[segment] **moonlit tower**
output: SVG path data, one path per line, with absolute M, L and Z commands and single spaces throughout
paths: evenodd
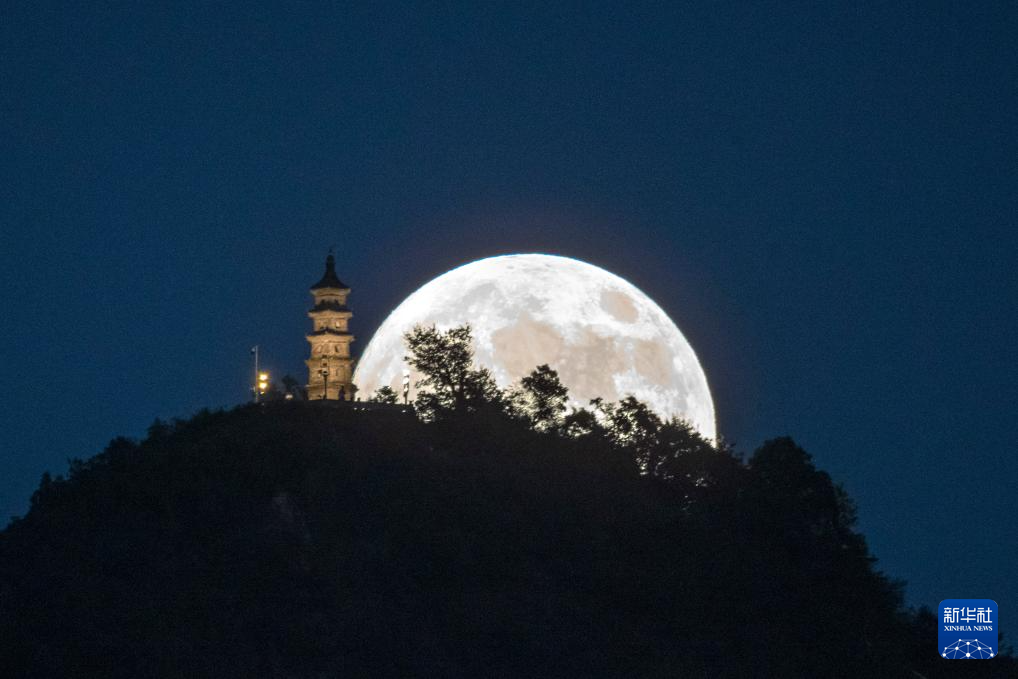
M 355 338 L 348 330 L 348 323 L 352 315 L 346 304 L 350 289 L 336 276 L 334 255 L 330 252 L 326 259 L 325 274 L 310 289 L 314 299 L 314 305 L 308 313 L 313 323 L 313 331 L 306 336 L 310 346 L 310 356 L 306 361 L 309 370 L 308 385 L 308 396 L 309 400 L 331 399 L 354 400 L 354 389 L 352 380 L 353 368 L 350 347 Z

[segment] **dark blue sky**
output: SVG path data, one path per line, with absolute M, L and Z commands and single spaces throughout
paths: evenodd
M 250 345 L 260 344 L 268 368 L 304 377 L 307 287 L 319 277 L 326 248 L 336 243 L 340 276 L 352 286 L 353 327 L 362 349 L 383 317 L 418 285 L 456 265 L 487 255 L 538 251 L 573 256 L 604 267 L 636 283 L 670 313 L 701 357 L 714 393 L 722 432 L 747 453 L 767 438 L 790 433 L 859 501 L 862 527 L 887 573 L 908 580 L 910 601 L 934 605 L 942 598 L 986 597 L 1016 611 L 1014 497 L 1018 486 L 1015 321 L 1018 193 L 1018 12 L 1014 3 L 922 3 L 774 3 L 614 6 L 512 3 L 501 10 L 474 3 L 341 9 L 291 3 L 279 7 L 139 3 L 116 9 L 35 2 L 7 4 L 0 25 L 0 292 L 3 298 L 0 352 L 5 377 L 0 412 L 0 513 L 21 514 L 43 471 L 64 472 L 67 458 L 91 456 L 116 434 L 140 435 L 155 417 L 185 416 L 202 406 L 232 405 L 246 398 Z

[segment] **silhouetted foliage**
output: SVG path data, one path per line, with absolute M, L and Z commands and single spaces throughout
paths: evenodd
M 275 677 L 327 679 L 347 676 L 891 677 L 1015 676 L 1016 662 L 1008 655 L 969 665 L 935 655 L 936 621 L 928 611 L 903 608 L 900 585 L 876 571 L 846 494 L 789 438 L 767 441 L 744 464 L 728 447 L 712 445 L 682 421 L 663 421 L 636 399 L 562 412 L 565 393 L 553 371 L 539 368 L 531 376 L 524 417 L 472 367 L 468 330 L 417 330 L 414 361 L 425 376 L 424 420 L 390 409 L 361 410 L 335 403 L 277 401 L 220 412 L 203 411 L 186 421 L 155 422 L 142 442 L 115 438 L 101 455 L 71 463 L 68 478 L 44 476 L 27 515 L 0 532 L 0 668 L 3 677 Z
M 296 379 L 288 374 L 281 377 L 281 383 L 282 387 L 280 390 L 285 398 L 288 394 L 293 398 L 301 400 L 307 400 L 307 389 Z
M 387 385 L 383 385 L 376 390 L 369 398 L 369 402 L 392 404 L 398 403 L 398 397 L 395 391 Z
M 510 412 L 526 419 L 535 430 L 543 432 L 560 430 L 567 409 L 568 389 L 562 384 L 556 371 L 545 364 L 539 366 L 528 375 L 521 379 L 519 387 L 510 390 L 505 399 Z
M 488 369 L 474 367 L 471 331 L 467 324 L 442 332 L 433 327 L 417 326 L 405 335 L 408 351 L 407 361 L 424 376 L 415 385 L 418 389 L 414 407 L 422 418 L 429 421 L 444 417 L 459 416 L 482 409 L 501 406 L 502 395 Z

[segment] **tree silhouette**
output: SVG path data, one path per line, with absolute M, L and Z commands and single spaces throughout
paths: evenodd
M 607 425 L 607 434 L 614 445 L 625 452 L 637 465 L 642 474 L 652 474 L 656 471 L 659 448 L 659 435 L 662 425 L 662 419 L 646 405 L 630 394 L 616 404 L 606 402 L 595 398 L 595 407 L 604 418 Z
M 469 325 L 463 325 L 439 332 L 435 327 L 416 326 L 404 336 L 409 353 L 406 359 L 410 365 L 419 371 L 423 377 L 416 384 L 418 391 L 414 407 L 424 420 L 433 420 L 454 415 L 461 416 L 473 411 L 501 403 L 502 395 L 488 369 L 474 367 L 471 329 Z
M 369 402 L 389 404 L 394 404 L 398 403 L 398 397 L 395 391 L 388 385 L 383 385 L 377 389 L 369 398 Z
M 544 363 L 521 379 L 519 387 L 507 393 L 506 401 L 511 411 L 525 418 L 536 431 L 544 432 L 557 431 L 561 428 L 567 408 L 568 390 L 561 382 L 557 372 Z
M 288 394 L 295 398 L 302 400 L 307 400 L 307 391 L 293 376 L 286 374 L 281 379 L 282 389 L 284 396 Z
M 604 427 L 594 411 L 584 408 L 577 408 L 567 413 L 563 418 L 561 429 L 566 436 L 578 439 L 601 439 L 604 435 Z
M 809 454 L 787 436 L 765 442 L 749 460 L 750 490 L 759 502 L 766 504 L 775 520 L 792 521 L 818 536 L 826 536 L 836 540 L 848 540 L 857 518 L 854 506 L 843 489 L 835 485 L 827 473 L 816 469 Z

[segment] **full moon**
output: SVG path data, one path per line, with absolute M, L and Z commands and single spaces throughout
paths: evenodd
M 710 440 L 716 437 L 715 412 L 706 377 L 690 344 L 663 310 L 643 292 L 625 280 L 598 267 L 570 258 L 538 254 L 496 256 L 465 264 L 434 279 L 406 298 L 387 318 L 370 341 L 357 366 L 354 380 L 365 397 L 386 384 L 400 394 L 407 363 L 403 335 L 417 324 L 445 329 L 467 323 L 472 327 L 476 364 L 488 368 L 501 388 L 510 385 L 543 363 L 556 370 L 569 392 L 571 407 L 585 406 L 596 396 L 612 402 L 631 394 L 662 416 L 683 418 Z M 411 385 L 420 377 L 411 370 Z

